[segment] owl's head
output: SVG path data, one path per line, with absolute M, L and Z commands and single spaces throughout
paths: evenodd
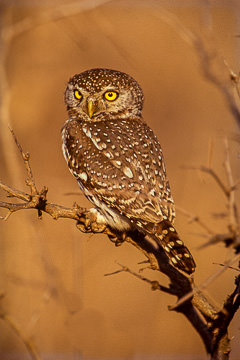
M 143 104 L 143 93 L 140 86 L 132 77 L 125 73 L 109 69 L 98 69 L 92 69 L 73 76 L 69 81 L 65 93 L 65 100 L 69 113 L 73 116 L 80 116 L 82 119 L 95 121 L 108 118 L 107 114 L 112 118 L 115 116 L 127 117 L 132 116 L 140 116 Z

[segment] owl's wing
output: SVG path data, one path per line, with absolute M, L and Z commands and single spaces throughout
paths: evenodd
M 71 120 L 64 125 L 63 132 L 63 150 L 70 170 L 77 179 L 81 188 L 87 197 L 100 211 L 111 227 L 124 232 L 129 227 L 129 219 L 148 236 L 163 248 L 174 266 L 190 274 L 194 271 L 195 264 L 191 254 L 180 239 L 175 229 L 172 225 L 174 217 L 174 206 L 165 170 L 161 147 L 157 139 L 150 128 L 138 119 L 120 119 L 116 121 L 106 121 L 86 122 L 82 124 L 75 120 Z
M 95 203 L 97 199 L 139 225 L 144 225 L 150 222 L 155 223 L 164 220 L 173 221 L 175 215 L 173 202 L 166 174 L 161 147 L 156 137 L 148 126 L 137 118 L 123 119 L 93 122 L 86 122 L 82 124 L 74 120 L 67 123 L 63 129 L 64 151 L 70 169 L 73 174 L 87 191 L 89 200 Z

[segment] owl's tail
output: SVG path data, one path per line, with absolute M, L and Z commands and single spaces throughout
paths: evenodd
M 189 250 L 184 244 L 182 240 L 180 240 L 178 234 L 172 224 L 168 221 L 163 221 L 158 224 L 156 229 L 155 236 L 164 250 L 166 254 L 169 258 L 172 264 L 177 268 L 189 274 L 194 273 L 196 265 L 192 256 Z

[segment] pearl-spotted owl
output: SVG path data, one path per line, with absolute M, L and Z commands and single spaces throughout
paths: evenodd
M 72 77 L 67 86 L 65 97 L 69 118 L 62 128 L 63 152 L 71 173 L 75 176 L 82 191 L 95 207 L 89 211 L 97 212 L 97 221 L 106 225 L 124 238 L 128 232 L 136 230 L 151 238 L 157 245 L 163 248 L 174 266 L 188 273 L 192 273 L 195 268 L 195 263 L 190 253 L 179 238 L 173 225 L 175 214 L 174 205 L 166 173 L 161 146 L 153 132 L 142 118 L 143 93 L 138 83 L 130 76 L 122 72 L 106 69 L 92 69 Z

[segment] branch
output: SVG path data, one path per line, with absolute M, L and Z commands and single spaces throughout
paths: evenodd
M 17 190 L 6 185 L 0 182 L 0 188 L 7 192 L 7 196 L 25 201 L 24 203 L 14 203 L 4 202 L 0 201 L 0 207 L 8 209 L 8 213 L 5 217 L 1 217 L 2 220 L 7 220 L 11 214 L 15 212 L 20 210 L 35 209 L 38 211 L 38 216 L 41 217 L 43 212 L 49 214 L 52 218 L 56 220 L 59 218 L 67 218 L 75 220 L 80 220 L 81 215 L 83 209 L 76 204 L 71 208 L 64 207 L 56 204 L 48 203 L 46 197 L 48 189 L 45 186 L 40 192 L 36 191 L 36 194 L 33 195 L 24 193 L 20 190 Z
M 214 335 L 213 342 L 213 352 L 214 356 L 218 354 L 219 352 L 219 340 L 225 338 L 226 338 L 227 333 L 229 325 L 240 306 L 240 275 L 238 275 L 235 280 L 235 283 L 236 287 L 232 294 L 228 297 L 224 304 L 222 311 L 218 313 L 218 315 L 214 322 L 213 322 L 211 330 Z M 228 354 L 230 351 L 229 341 L 227 344 L 228 348 Z
M 105 4 L 111 0 L 99 0 L 93 3 L 86 0 L 80 1 L 82 2 L 76 1 L 69 3 L 71 4 L 66 4 L 54 7 L 49 11 L 49 9 L 38 14 L 38 17 L 29 16 L 24 18 L 24 19 L 19 21 L 4 28 L 2 34 L 3 39 L 8 42 L 12 41 L 15 37 L 25 32 L 29 31 L 33 28 L 35 28 L 49 22 L 57 21 L 61 19 L 65 18 L 96 8 Z
M 21 331 L 14 320 L 13 321 L 12 317 L 6 314 L 1 314 L 0 317 L 14 332 L 23 343 L 25 346 L 32 360 L 41 360 L 32 342 L 25 338 Z
M 226 61 L 217 51 L 208 39 L 201 38 L 200 35 L 191 31 L 180 22 L 177 16 L 165 9 L 162 8 L 156 12 L 155 16 L 172 27 L 181 38 L 194 49 L 198 58 L 202 72 L 206 79 L 210 82 L 215 85 L 215 86 L 223 96 L 239 128 L 240 128 L 240 110 L 237 105 L 231 88 L 226 80 L 227 76 L 231 81 L 239 97 L 240 94 L 239 85 L 239 80 L 240 76 L 235 74 L 233 70 L 231 70 Z
M 226 333 L 227 325 L 232 319 L 234 312 L 227 319 L 219 315 L 224 313 L 224 309 L 217 312 L 213 305 L 208 301 L 201 291 L 204 286 L 198 288 L 194 286 L 192 277 L 185 275 L 170 264 L 168 258 L 163 249 L 154 247 L 156 246 L 146 239 L 145 235 L 137 230 L 133 230 L 127 234 L 125 241 L 134 246 L 144 254 L 148 260 L 151 269 L 159 271 L 166 275 L 169 280 L 169 286 L 164 286 L 155 280 L 150 280 L 143 276 L 134 272 L 127 267 L 120 265 L 121 269 L 106 275 L 111 275 L 124 272 L 128 272 L 142 281 L 149 283 L 152 289 L 161 291 L 177 297 L 177 303 L 168 309 L 183 314 L 197 331 L 202 339 L 208 353 L 213 355 L 220 346 L 226 350 L 226 345 L 229 341 Z M 96 212 L 84 209 L 76 204 L 71 208 L 67 208 L 60 205 L 49 203 L 47 199 L 47 188 L 45 187 L 40 191 L 37 190 L 30 164 L 30 157 L 28 153 L 24 153 L 13 132 L 11 131 L 24 163 L 27 175 L 26 183 L 30 190 L 30 194 L 16 189 L 0 182 L 0 188 L 4 190 L 8 196 L 21 201 L 16 203 L 10 202 L 0 202 L 0 207 L 7 209 L 8 213 L 3 219 L 7 219 L 12 213 L 20 210 L 33 209 L 37 210 L 38 217 L 41 217 L 43 212 L 49 214 L 53 219 L 66 218 L 77 221 L 77 226 L 80 231 L 91 233 L 103 233 L 107 234 L 112 242 L 119 246 L 119 234 L 114 232 L 106 226 L 98 223 Z M 218 332 L 217 338 L 212 328 L 217 329 L 216 324 L 220 323 L 222 318 L 225 325 Z M 238 299 L 234 304 L 237 312 L 238 306 Z M 224 305 L 227 309 L 229 302 Z M 219 357 L 218 359 L 225 359 Z
M 195 221 L 208 233 L 209 239 L 206 243 L 200 246 L 201 249 L 209 245 L 215 244 L 220 242 L 224 242 L 226 247 L 231 246 L 235 249 L 236 253 L 240 252 L 240 223 L 238 211 L 235 198 L 235 193 L 237 189 L 238 181 L 234 181 L 232 171 L 230 160 L 229 147 L 227 139 L 224 140 L 225 150 L 225 158 L 224 165 L 227 177 L 228 183 L 226 185 L 212 167 L 203 165 L 198 167 L 194 166 L 186 167 L 185 165 L 184 168 L 196 170 L 209 174 L 220 188 L 227 199 L 228 203 L 228 213 L 229 218 L 228 231 L 224 234 L 218 234 L 213 231 L 206 225 L 200 219 L 197 215 L 192 215 L 185 210 L 178 208 L 180 212 L 189 217 L 189 222 Z
M 225 148 L 226 158 L 224 163 L 227 176 L 228 180 L 229 190 L 228 200 L 229 204 L 230 227 L 231 231 L 236 234 L 236 242 L 240 232 L 240 227 L 239 220 L 238 211 L 235 200 L 235 195 L 236 185 L 235 185 L 232 173 L 231 165 L 230 161 L 229 146 L 227 139 L 225 139 Z M 240 239 L 238 239 L 238 244 L 236 245 L 240 245 Z
M 204 172 L 212 176 L 212 177 L 216 182 L 219 186 L 227 198 L 228 198 L 230 193 L 231 189 L 226 186 L 222 181 L 215 171 L 211 168 L 203 165 L 199 166 L 183 166 L 183 168 L 193 170 L 198 170 L 202 172 Z
M 71 208 L 63 207 L 63 206 L 50 203 L 47 200 L 47 195 L 48 189 L 44 186 L 42 190 L 38 191 L 36 187 L 32 171 L 30 164 L 30 157 L 29 153 L 24 153 L 22 148 L 17 139 L 12 129 L 10 129 L 15 142 L 23 159 L 27 174 L 26 183 L 30 190 L 30 195 L 20 190 L 15 189 L 1 182 L 0 183 L 0 188 L 6 192 L 8 197 L 16 198 L 25 202 L 19 203 L 14 203 L 4 202 L 0 201 L 0 207 L 7 209 L 9 210 L 5 217 L 1 217 L 2 220 L 7 220 L 11 214 L 17 211 L 31 209 L 36 209 L 38 213 L 38 217 L 42 217 L 42 211 L 48 214 L 55 220 L 59 218 L 66 218 L 76 220 L 80 222 L 85 219 L 84 212 L 85 209 L 81 208 L 76 204 Z
M 239 261 L 240 255 L 240 254 L 237 255 L 228 261 L 224 264 L 218 264 L 223 267 L 223 268 L 216 272 L 210 276 L 204 281 L 199 285 L 194 287 L 191 293 L 186 294 L 186 295 L 179 300 L 175 305 L 175 306 L 170 309 L 175 309 L 175 307 L 179 306 L 190 298 L 196 293 L 200 293 L 200 294 L 214 281 L 226 271 L 228 269 L 233 267 L 230 266 L 238 261 Z M 215 310 L 215 309 L 212 308 L 212 314 L 217 312 Z M 200 309 L 199 309 L 200 311 L 202 310 Z
M 215 233 L 209 226 L 205 224 L 199 216 L 195 214 L 193 214 L 178 206 L 176 208 L 177 212 L 178 211 L 189 218 L 188 222 L 191 223 L 195 222 L 196 223 L 203 229 L 211 236 L 215 235 Z
M 158 281 L 149 279 L 140 275 L 140 274 L 135 272 L 131 270 L 127 267 L 123 265 L 119 264 L 118 265 L 122 268 L 111 273 L 105 274 L 105 276 L 109 276 L 117 274 L 124 272 L 130 273 L 132 275 L 143 281 L 144 281 L 150 284 L 153 291 L 158 290 L 172 295 L 176 295 L 174 289 L 161 285 Z
M 27 179 L 26 184 L 30 187 L 31 191 L 31 194 L 35 195 L 36 193 L 37 195 L 37 190 L 33 176 L 32 170 L 29 163 L 30 156 L 29 153 L 24 153 L 22 148 L 16 137 L 16 136 L 13 130 L 9 127 L 10 131 L 17 146 L 24 162 L 27 172 Z
M 102 225 L 100 227 L 96 220 L 96 214 L 82 208 L 75 204 L 73 208 L 68 208 L 47 202 L 47 189 L 45 186 L 40 192 L 36 188 L 30 164 L 30 155 L 24 153 L 15 136 L 12 132 L 16 143 L 23 159 L 27 174 L 26 184 L 30 187 L 30 194 L 14 189 L 7 185 L 0 183 L 0 188 L 7 192 L 9 197 L 18 199 L 22 201 L 21 203 L 0 202 L 0 207 L 8 209 L 8 212 L 4 219 L 6 220 L 12 213 L 21 210 L 32 209 L 36 209 L 40 217 L 44 211 L 55 219 L 62 218 L 66 218 L 76 220 L 78 229 L 84 232 L 95 233 L 101 232 L 107 234 L 113 242 L 118 236 L 112 230 Z M 156 281 L 151 281 L 130 271 L 129 269 L 124 267 L 121 271 L 125 271 L 130 272 L 142 280 L 146 281 L 151 283 L 152 288 L 160 290 L 175 295 L 179 299 L 192 291 L 192 279 L 179 271 L 169 263 L 168 257 L 162 249 L 156 249 L 152 243 L 146 240 L 145 236 L 137 231 L 133 231 L 124 239 L 141 251 L 147 258 L 150 264 L 151 269 L 160 271 L 168 277 L 170 282 L 169 287 L 164 287 Z M 181 312 L 191 321 L 193 325 L 202 337 L 208 352 L 210 351 L 211 344 L 210 339 L 210 335 L 201 316 L 192 303 L 192 297 L 189 297 L 184 303 L 176 307 L 176 311 Z M 203 337 L 203 328 L 206 332 Z

